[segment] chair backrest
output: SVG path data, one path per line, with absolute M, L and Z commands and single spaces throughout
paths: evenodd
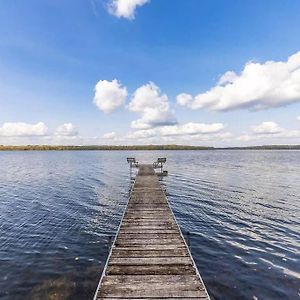
M 159 163 L 165 163 L 166 162 L 166 158 L 158 158 L 157 161 Z
M 134 158 L 127 158 L 127 162 L 130 163 L 136 163 L 136 159 Z

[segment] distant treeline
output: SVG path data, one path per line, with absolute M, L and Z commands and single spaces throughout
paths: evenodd
M 0 145 L 0 151 L 33 151 L 31 150 L 39 151 L 56 151 L 75 150 L 79 151 L 86 150 L 102 150 L 106 151 L 115 150 L 300 150 L 300 145 L 268 145 L 260 146 L 238 147 L 232 147 L 220 148 L 201 146 L 172 145 L 133 145 L 129 146 L 123 145 L 116 146 L 110 145 L 103 145 L 99 146 L 95 145 L 85 146 L 63 146 L 41 145 L 36 145 L 14 146 L 10 146 Z
M 12 151 L 16 150 L 23 151 L 28 151 L 33 150 L 42 151 L 57 150 L 55 151 L 72 150 L 129 150 L 213 150 L 213 147 L 196 146 L 174 145 L 133 145 L 129 146 L 123 145 L 116 146 L 110 145 L 103 145 L 99 146 L 95 145 L 87 146 L 63 146 L 41 145 L 36 145 L 14 146 L 10 146 L 0 145 L 0 151 Z
M 215 148 L 213 149 L 229 150 L 300 150 L 300 145 L 265 145 L 261 146 L 256 146 L 238 147 L 231 147 L 219 148 Z

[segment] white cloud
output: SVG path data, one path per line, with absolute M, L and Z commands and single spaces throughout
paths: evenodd
M 4 125 L 0 129 L 0 144 L 13 145 L 41 144 L 58 145 L 85 145 L 124 144 L 146 144 L 150 143 L 159 144 L 171 143 L 192 145 L 193 144 L 198 145 L 203 142 L 212 143 L 231 140 L 231 134 L 224 131 L 225 126 L 221 123 L 212 123 L 208 124 L 202 123 L 194 123 L 190 122 L 182 125 L 170 125 L 138 130 L 119 136 L 114 132 L 105 133 L 102 137 L 84 137 L 79 135 L 72 123 L 65 123 L 58 127 L 53 133 L 47 134 L 47 127 L 36 124 L 30 126 L 34 126 L 35 130 L 27 130 L 25 135 L 24 130 L 16 129 L 8 129 L 9 126 Z M 41 129 L 37 130 L 39 127 L 45 128 L 43 132 Z M 5 136 L 3 129 L 5 127 Z
M 125 100 L 128 94 L 127 89 L 127 88 L 122 86 L 120 82 L 117 82 L 119 81 L 115 79 L 111 81 L 103 80 L 101 80 L 96 84 L 95 89 L 94 102 L 98 108 L 104 112 L 105 113 L 110 113 L 117 109 L 125 104 Z
M 103 135 L 104 140 L 105 139 L 115 139 L 116 137 L 116 133 L 114 132 L 110 132 Z
M 129 109 L 134 112 L 143 113 L 144 109 L 147 108 L 154 108 L 159 107 L 162 111 L 170 109 L 169 108 L 168 99 L 167 95 L 163 94 L 161 96 L 161 92 L 160 90 L 154 83 L 150 82 L 149 82 L 136 90 L 129 105 Z
M 227 132 L 221 132 L 226 127 L 221 123 L 213 123 L 209 124 L 201 123 L 188 123 L 180 125 L 173 125 L 154 128 L 137 130 L 126 135 L 126 139 L 138 141 L 142 141 L 145 143 L 153 142 L 156 143 L 179 143 L 190 144 L 195 142 L 210 141 L 214 141 L 227 140 L 232 137 L 231 133 Z
M 124 18 L 130 19 L 134 19 L 135 15 L 135 11 L 138 6 L 142 6 L 151 1 L 149 0 L 110 0 L 109 4 L 108 5 L 108 12 L 113 15 L 118 17 L 119 18 L 123 17 Z
M 245 108 L 251 110 L 259 110 L 287 105 L 296 102 L 300 101 L 300 52 L 289 57 L 287 61 L 268 61 L 264 63 L 259 63 L 251 62 L 247 63 L 240 74 L 230 71 L 225 73 L 219 80 L 216 86 L 205 92 L 197 95 L 191 103 L 190 99 L 185 105 L 193 109 L 207 108 L 211 110 L 222 111 Z
M 194 123 L 190 122 L 182 125 L 178 125 L 168 126 L 163 127 L 159 130 L 161 135 L 165 136 L 180 135 L 189 135 L 206 134 L 215 133 L 219 132 L 224 129 L 224 125 L 221 123 L 214 123 L 210 124 L 200 123 Z
M 282 132 L 283 130 L 277 123 L 273 122 L 262 122 L 262 123 L 256 126 L 252 126 L 252 131 L 256 134 L 274 134 Z
M 297 118 L 298 121 L 300 121 L 300 114 Z
M 141 139 L 150 138 L 158 135 L 157 131 L 154 129 L 147 129 L 145 130 L 141 129 L 143 130 L 138 130 L 127 134 L 126 137 L 126 138 L 131 139 Z
M 193 100 L 193 96 L 189 94 L 185 93 L 183 93 L 179 94 L 176 98 L 177 104 L 181 106 L 190 106 L 190 104 L 191 104 Z
M 74 144 L 81 139 L 76 129 L 72 123 L 66 123 L 58 126 L 54 132 L 50 133 L 47 126 L 42 122 L 35 124 L 31 124 L 19 122 L 14 123 L 4 123 L 2 127 L 0 127 L 0 143 L 8 145 L 15 145 L 38 144 Z
M 287 129 L 280 127 L 277 123 L 273 122 L 262 122 L 261 124 L 254 126 L 251 127 L 251 132 L 249 133 L 245 133 L 238 137 L 237 136 L 237 140 L 245 142 L 251 141 L 264 140 L 268 140 L 272 139 L 276 141 L 277 143 L 281 141 L 282 140 L 286 142 L 287 140 L 291 139 L 300 138 L 300 130 L 295 130 Z
M 254 136 L 252 136 L 248 134 L 244 134 L 238 137 L 237 138 L 238 141 L 246 142 L 250 141 L 256 137 Z
M 72 123 L 66 123 L 62 125 L 61 125 L 56 129 L 55 134 L 55 135 L 60 136 L 77 136 L 78 134 L 78 132 Z
M 161 94 L 160 90 L 154 83 L 150 82 L 142 86 L 136 90 L 129 104 L 129 110 L 138 114 L 141 115 L 141 118 L 131 123 L 131 127 L 137 129 L 147 129 L 159 126 L 172 125 L 177 123 L 175 116 L 171 110 L 167 95 Z
M 284 130 L 281 136 L 283 137 L 290 138 L 300 138 L 300 130 Z
M 32 124 L 20 122 L 11 123 L 7 122 L 8 123 L 4 123 L 2 127 L 0 127 L 0 136 L 9 137 L 16 137 L 41 136 L 45 136 L 47 133 L 48 129 L 46 125 L 42 122 L 36 123 L 37 124 Z
M 233 83 L 238 77 L 238 76 L 235 72 L 231 71 L 227 71 L 226 73 L 221 76 L 218 82 L 218 85 L 224 85 L 229 83 Z

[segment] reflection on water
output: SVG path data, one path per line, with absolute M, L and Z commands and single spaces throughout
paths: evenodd
M 26 298 L 35 300 L 46 299 L 56 300 L 57 299 L 93 299 L 93 292 L 95 288 L 95 278 L 97 278 L 102 269 L 97 266 L 93 267 L 89 267 L 84 270 L 83 273 L 78 273 L 73 271 L 72 273 L 59 276 L 52 279 L 48 279 L 39 284 L 34 287 Z
M 216 299 L 300 299 L 300 184 L 300 151 L 146 151 L 130 152 L 120 151 L 108 152 L 102 151 L 84 152 L 0 152 L 0 299 L 90 299 L 97 285 L 107 254 L 108 235 L 115 232 L 127 199 L 130 179 L 126 156 L 136 157 L 141 161 L 153 162 L 159 156 L 166 156 L 169 175 L 164 181 L 172 207 L 182 229 L 193 233 L 190 238 L 193 255 L 210 293 Z

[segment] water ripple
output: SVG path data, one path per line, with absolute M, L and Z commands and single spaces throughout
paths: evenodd
M 59 291 L 59 299 L 91 299 L 107 256 L 109 238 L 116 230 L 128 197 L 129 181 L 126 157 L 135 156 L 138 160 L 151 162 L 161 156 L 167 157 L 170 176 L 164 181 L 172 208 L 183 230 L 191 232 L 191 250 L 204 280 L 213 299 L 271 299 L 299 299 L 300 290 L 300 151 L 147 151 L 129 152 L 117 151 L 63 152 L 0 152 L 0 196 L 0 298 L 5 300 L 26 299 L 45 299 L 53 296 L 52 291 Z

